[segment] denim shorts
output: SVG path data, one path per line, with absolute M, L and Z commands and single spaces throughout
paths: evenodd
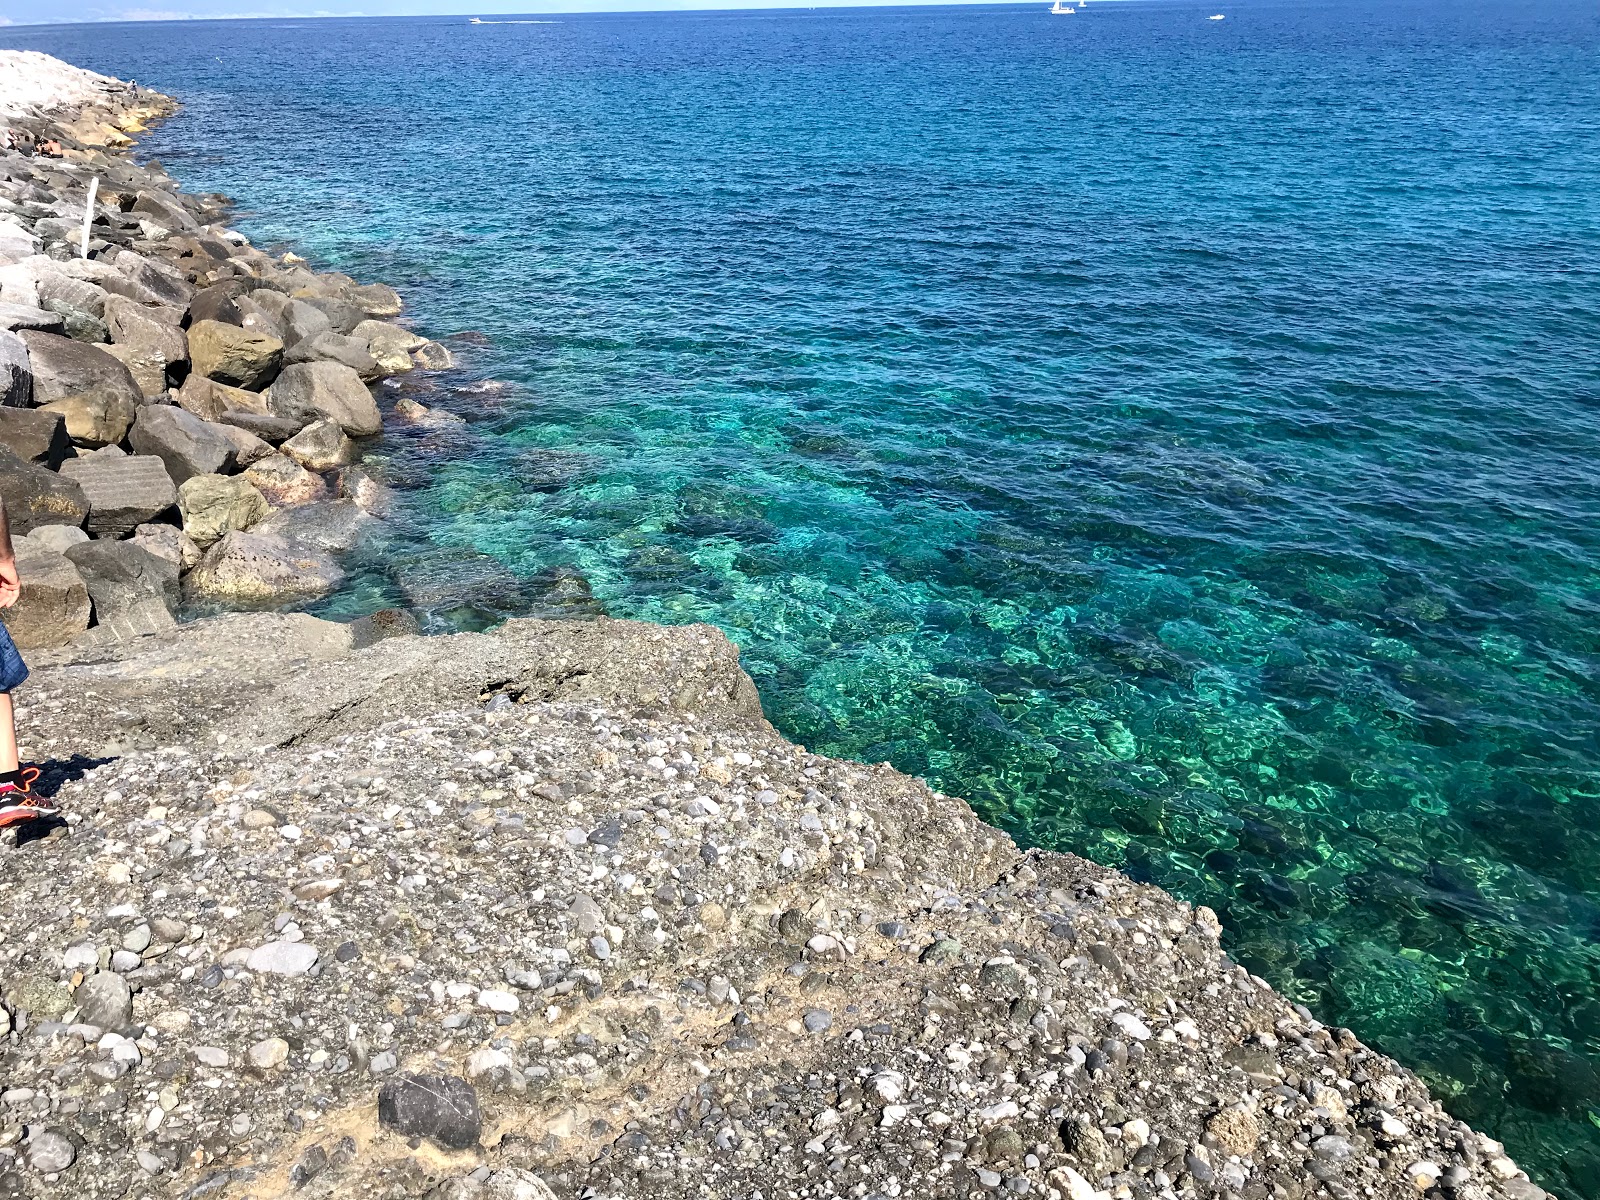
M 0 625 L 0 693 L 9 693 L 28 679 L 29 671 L 8 632 Z

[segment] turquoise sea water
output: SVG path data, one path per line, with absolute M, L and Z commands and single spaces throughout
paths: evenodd
M 739 642 L 772 718 L 792 738 L 830 753 L 890 761 L 974 802 L 1024 842 L 1079 851 L 1217 909 L 1250 968 L 1420 1070 L 1455 1113 L 1502 1137 L 1548 1188 L 1600 1198 L 1600 30 L 1592 2 L 1095 3 L 1068 19 L 1030 7 L 586 16 L 482 27 L 454 18 L 5 29 L 2 38 L 179 93 L 189 106 L 151 145 L 188 186 L 237 195 L 251 236 L 401 287 L 430 333 L 456 331 L 463 372 L 406 387 L 470 418 L 461 433 L 391 436 L 373 456 L 406 497 L 396 529 L 329 611 L 421 601 L 441 628 L 554 605 L 560 568 L 580 572 L 613 615 L 718 623 Z

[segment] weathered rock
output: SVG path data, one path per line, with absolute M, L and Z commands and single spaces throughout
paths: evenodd
M 247 431 L 272 445 L 280 444 L 300 431 L 308 423 L 304 420 L 287 418 L 227 408 L 220 415 L 216 421 Z
M 297 299 L 321 312 L 327 317 L 331 329 L 335 334 L 347 335 L 362 321 L 367 319 L 367 314 L 356 306 L 336 296 L 324 295 L 311 295 L 301 292 L 296 294 Z
M 200 289 L 191 301 L 189 315 L 191 324 L 207 321 L 215 321 L 244 327 L 244 315 L 237 302 L 237 296 L 242 286 L 237 283 L 224 283 Z
M 181 310 L 152 308 L 123 297 L 114 295 L 107 298 L 105 306 L 106 322 L 113 343 L 105 350 L 126 364 L 148 399 L 165 391 L 176 370 L 188 362 L 187 338 L 174 318 L 181 318 Z
M 62 465 L 61 475 L 80 487 L 88 505 L 88 529 L 98 537 L 120 537 L 174 507 L 178 499 L 176 487 L 163 462 L 154 456 L 114 456 L 101 454 L 70 459 Z
M 292 347 L 301 341 L 332 330 L 331 322 L 321 310 L 301 300 L 287 300 L 276 314 L 279 325 L 283 332 L 283 342 L 288 347 Z
M 393 288 L 381 283 L 358 285 L 347 289 L 347 296 L 350 302 L 359 308 L 370 317 L 384 317 L 398 315 L 402 310 L 403 304 L 400 296 Z
M 378 1095 L 378 1116 L 380 1124 L 407 1137 L 427 1138 L 448 1149 L 463 1150 L 476 1145 L 482 1133 L 482 1119 L 475 1088 L 461 1077 L 441 1075 L 403 1075 L 385 1082 Z
M 21 408 L 31 404 L 33 389 L 32 373 L 26 344 L 16 334 L 6 330 L 0 330 L 0 406 Z
M 370 515 L 382 519 L 391 516 L 395 503 L 393 490 L 377 480 L 364 468 L 352 466 L 339 471 L 337 477 L 337 495 L 342 498 L 350 499 Z
M 112 343 L 98 346 L 102 350 L 124 364 L 133 378 L 144 399 L 151 400 L 163 394 L 168 388 L 169 382 L 167 369 L 168 365 L 162 352 L 148 345 L 133 345 Z
M 4 502 L 12 535 L 22 535 L 41 525 L 82 525 L 89 512 L 90 503 L 82 488 L 72 480 L 45 467 L 26 461 L 8 449 L 0 450 L 0 497 Z
M 60 314 L 31 305 L 0 302 L 0 331 L 20 331 L 31 330 L 61 335 L 65 333 L 64 320 Z
M 323 472 L 351 464 L 355 455 L 355 445 L 335 420 L 319 419 L 311 423 L 303 430 L 281 444 L 281 451 L 309 470 Z
M 216 474 L 190 476 L 178 489 L 178 502 L 183 522 L 183 532 L 202 550 L 230 532 L 247 529 L 266 517 L 272 511 L 263 495 L 247 478 L 240 476 L 228 477 Z
M 21 335 L 28 347 L 34 378 L 34 403 L 64 416 L 68 434 L 79 444 L 94 447 L 122 441 L 144 396 L 125 364 L 100 349 L 48 333 L 28 331 Z
M 121 250 L 113 256 L 112 263 L 122 275 L 157 297 L 161 302 L 186 308 L 195 290 L 177 269 L 127 250 Z
M 0 619 L 19 648 L 32 649 L 63 645 L 88 627 L 92 610 L 88 590 L 76 567 L 62 554 L 34 545 L 27 539 L 22 539 L 14 544 L 20 583 L 20 594 L 14 606 L 0 611 Z
M 351 500 L 334 500 L 314 503 L 274 512 L 254 526 L 256 532 L 275 534 L 304 545 L 335 553 L 342 553 L 353 549 L 375 525 L 374 519 Z
M 333 590 L 343 581 L 343 573 L 328 554 L 273 535 L 262 535 L 249 532 L 230 532 L 217 541 L 187 577 L 186 586 L 195 597 L 233 605 L 275 604 L 318 598 Z
M 138 192 L 131 210 L 136 213 L 146 213 L 155 218 L 156 222 L 173 231 L 185 231 L 198 229 L 198 222 L 169 192 L 143 190 Z
M 339 362 L 352 368 L 365 381 L 374 381 L 387 374 L 369 352 L 365 343 L 357 338 L 328 331 L 300 340 L 285 354 L 286 364 L 321 361 Z
M 321 477 L 307 470 L 281 452 L 255 462 L 243 473 L 243 477 L 253 484 L 274 507 L 292 507 L 323 499 L 328 496 L 328 486 Z
M 64 525 L 45 525 L 37 527 L 24 536 L 35 547 L 55 553 L 65 553 L 69 548 L 86 543 L 90 540 L 88 535 L 81 527 Z
M 131 542 L 101 539 L 68 548 L 64 554 L 77 568 L 88 590 L 98 624 L 107 625 L 120 618 L 140 622 L 142 627 L 170 625 L 179 605 L 178 565 Z
M 167 405 L 147 405 L 140 409 L 128 439 L 136 453 L 155 456 L 165 463 L 168 473 L 178 485 L 197 475 L 220 474 L 232 471 L 235 465 L 235 450 L 231 439 L 212 424 L 179 407 Z
M 284 346 L 277 338 L 213 320 L 192 324 L 188 334 L 190 360 L 194 371 L 211 379 L 234 387 L 257 391 L 273 383 L 281 369 Z
M 233 447 L 235 469 L 243 469 L 275 453 L 273 445 L 248 430 L 237 425 L 218 422 L 213 426 L 222 436 L 226 437 Z
M 73 1141 L 57 1129 L 42 1129 L 30 1136 L 26 1146 L 26 1155 L 29 1166 L 39 1174 L 56 1175 L 66 1171 L 74 1165 L 78 1149 Z
M 336 422 L 350 436 L 372 436 L 382 431 L 381 417 L 371 393 L 354 370 L 341 363 L 325 362 L 299 363 L 286 367 L 267 393 L 272 414 L 310 421 L 325 417 Z
M 454 366 L 453 354 L 448 348 L 435 341 L 429 341 L 412 352 L 412 357 L 417 366 L 429 370 L 444 370 Z
M 67 434 L 64 419 L 60 414 L 41 410 L 0 407 L 0 443 L 20 458 L 55 470 L 74 453 L 70 438 Z
M 426 339 L 403 327 L 379 320 L 366 320 L 357 325 L 351 335 L 363 341 L 379 369 L 386 375 L 401 374 L 415 369 L 410 353 L 426 344 Z
M 127 982 L 115 973 L 101 972 L 87 978 L 73 993 L 73 1001 L 79 1010 L 79 1021 L 109 1031 L 120 1031 L 132 1023 L 133 1013 L 132 991 Z
M 262 394 L 216 382 L 198 373 L 191 373 L 171 396 L 178 406 L 206 421 L 219 421 L 226 411 L 266 414 L 266 400 Z
M 105 304 L 110 296 L 104 289 L 87 280 L 77 278 L 58 270 L 40 274 L 36 285 L 42 306 L 64 316 L 71 311 L 102 320 L 106 318 Z
M 202 554 L 201 548 L 181 530 L 175 526 L 162 524 L 143 524 L 136 528 L 131 544 L 136 545 L 173 564 L 181 573 L 185 573 L 200 561 Z
M 409 397 L 403 397 L 396 402 L 394 409 L 395 417 L 407 424 L 438 429 L 465 426 L 465 418 L 441 408 L 429 407 Z

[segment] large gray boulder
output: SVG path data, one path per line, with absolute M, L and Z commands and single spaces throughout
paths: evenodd
M 78 1009 L 79 1021 L 110 1032 L 123 1032 L 133 1021 L 132 989 L 120 975 L 102 971 L 88 977 L 74 992 L 73 1001 Z
M 355 370 L 341 363 L 323 361 L 295 364 L 285 368 L 268 393 L 269 408 L 272 414 L 311 421 L 323 418 L 333 420 L 350 436 L 371 436 L 381 432 L 382 422 L 376 402 L 365 384 Z
M 262 493 L 243 476 L 196 475 L 186 480 L 178 490 L 178 499 L 184 534 L 203 550 L 230 532 L 248 529 L 269 515 L 271 509 Z
M 23 459 L 8 449 L 0 449 L 0 496 L 3 500 L 12 534 L 20 537 L 38 526 L 63 524 L 82 526 L 90 510 L 90 504 L 83 489 L 70 478 Z
M 189 315 L 191 324 L 203 321 L 216 321 L 243 327 L 244 314 L 236 301 L 243 285 L 234 282 L 213 285 L 199 290 L 191 302 Z
M 327 315 L 319 309 L 301 300 L 289 300 L 278 313 L 278 323 L 283 332 L 283 339 L 286 346 L 292 347 L 302 341 L 326 332 L 333 332 L 332 325 Z
M 34 379 L 34 403 L 64 416 L 68 434 L 79 444 L 94 447 L 121 442 L 144 395 L 126 366 L 114 357 L 95 347 L 53 334 L 29 330 L 20 334 L 27 346 Z
M 352 368 L 364 381 L 374 381 L 386 375 L 361 339 L 328 331 L 297 342 L 285 355 L 285 364 L 320 361 L 339 362 Z
M 329 554 L 275 535 L 231 531 L 214 544 L 187 577 L 188 592 L 197 598 L 234 606 L 270 605 L 318 598 L 334 590 L 343 580 L 343 573 Z
M 327 318 L 332 331 L 338 334 L 348 335 L 357 325 L 368 318 L 368 314 L 355 305 L 335 296 L 319 295 L 297 295 L 295 299 L 318 310 Z
M 327 498 L 328 486 L 322 477 L 307 470 L 282 453 L 275 453 L 249 466 L 243 474 L 267 499 L 273 507 L 293 507 Z
M 173 481 L 178 484 L 197 475 L 229 473 L 235 466 L 236 452 L 231 439 L 216 426 L 181 408 L 169 405 L 147 405 L 139 411 L 129 437 L 129 445 L 139 454 L 156 456 L 164 463 Z
M 175 308 L 159 308 L 141 305 L 124 297 L 109 296 L 105 305 L 105 319 L 113 343 L 144 352 L 145 357 L 162 361 L 164 375 L 171 375 L 174 368 L 187 363 L 189 355 L 186 336 L 180 325 L 182 311 Z
M 64 320 L 60 314 L 34 306 L 0 302 L 0 330 L 12 331 L 35 330 L 60 334 L 64 333 Z
M 146 455 L 124 456 L 97 454 L 68 460 L 62 466 L 61 477 L 79 486 L 88 503 L 88 529 L 99 537 L 120 537 L 176 506 L 178 499 L 177 489 L 161 458 Z
M 304 420 L 281 417 L 234 409 L 226 409 L 218 417 L 216 422 L 246 431 L 272 445 L 280 444 L 300 432 L 308 424 Z
M 278 535 L 290 541 L 334 553 L 344 553 L 354 548 L 379 523 L 351 499 L 312 503 L 292 509 L 277 510 L 253 527 L 253 532 Z
M 385 317 L 397 315 L 402 311 L 403 303 L 398 293 L 390 286 L 380 283 L 354 286 L 346 291 L 349 301 L 371 317 Z
M 179 407 L 207 421 L 218 421 L 224 412 L 232 410 L 267 415 L 266 398 L 262 393 L 248 391 L 212 380 L 194 371 L 184 381 L 182 385 L 170 394 Z
M 56 470 L 75 452 L 66 431 L 64 418 L 58 413 L 43 410 L 0 407 L 0 443 L 20 458 Z
M 121 250 L 112 259 L 113 265 L 126 277 L 155 295 L 161 302 L 186 308 L 194 294 L 195 289 L 176 268 L 127 250 Z
M 400 374 L 415 369 L 410 353 L 424 346 L 428 340 L 403 327 L 381 320 L 366 320 L 357 325 L 351 335 L 364 342 L 377 367 L 386 375 Z
M 282 363 L 284 344 L 276 338 L 213 319 L 192 324 L 188 333 L 190 359 L 195 372 L 221 383 L 248 390 L 257 391 L 269 385 L 277 376 Z
M 33 389 L 32 373 L 26 343 L 16 334 L 8 330 L 0 330 L 0 407 L 20 408 L 31 404 Z
M 148 632 L 173 625 L 179 602 L 179 565 L 130 541 L 97 540 L 70 547 L 64 553 L 78 570 L 92 599 L 96 623 L 107 626 L 124 625 L 129 631 Z
M 56 270 L 40 274 L 37 284 L 41 305 L 64 316 L 66 311 L 74 311 L 102 320 L 106 318 L 105 304 L 109 294 L 97 284 Z
M 86 584 L 75 566 L 63 554 L 32 544 L 25 538 L 15 543 L 16 560 L 21 584 L 19 598 L 13 606 L 0 611 L 0 620 L 18 647 L 25 650 L 62 645 L 88 628 L 92 609 Z
M 131 212 L 149 214 L 155 222 L 174 232 L 195 231 L 200 227 L 194 216 L 170 193 L 157 191 L 144 190 L 138 191 Z
M 354 462 L 355 446 L 336 421 L 324 418 L 313 422 L 294 436 L 281 444 L 281 452 L 309 470 L 323 473 Z

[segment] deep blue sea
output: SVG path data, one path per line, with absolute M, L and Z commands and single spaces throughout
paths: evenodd
M 1421 1072 L 1455 1113 L 1494 1133 L 1563 1197 L 1600 1195 L 1600 9 L 1590 0 L 1204 0 L 1204 4 L 1095 1 L 1068 19 L 1031 6 L 563 16 L 475 27 L 462 18 L 194 23 L 0 29 L 0 43 L 41 49 L 181 95 L 188 105 L 149 145 L 191 189 L 230 192 L 254 239 L 403 289 L 422 328 L 453 339 L 463 371 L 406 386 L 470 418 L 460 434 L 392 435 L 371 458 L 406 498 L 396 529 L 326 612 L 418 602 L 440 628 L 549 608 L 552 568 L 579 571 L 612 615 L 717 623 L 739 642 L 775 723 L 808 747 L 896 764 L 972 801 L 1025 843 L 1079 851 L 1219 910 L 1240 961 Z

